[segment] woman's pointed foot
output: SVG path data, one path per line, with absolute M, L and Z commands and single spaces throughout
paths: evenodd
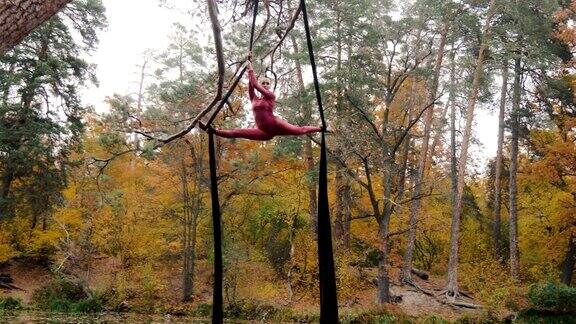
M 199 128 L 205 131 L 207 131 L 207 127 L 208 128 L 206 124 L 201 120 L 198 121 Z
M 327 134 L 332 134 L 333 132 L 333 131 L 328 129 L 326 125 L 324 125 L 320 127 L 320 132 Z
M 216 128 L 215 130 L 211 125 L 209 125 L 205 124 L 201 119 L 199 122 L 199 127 L 206 132 L 209 133 L 217 134 Z

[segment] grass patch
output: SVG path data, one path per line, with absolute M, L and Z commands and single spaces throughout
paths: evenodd
M 245 320 L 270 321 L 280 321 L 289 319 L 294 315 L 291 309 L 284 308 L 242 300 L 226 306 L 224 313 L 224 317 Z

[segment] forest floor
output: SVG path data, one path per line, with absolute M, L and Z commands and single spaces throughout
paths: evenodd
M 125 302 L 130 305 L 132 311 L 143 311 L 142 305 L 148 305 L 147 312 L 165 313 L 174 310 L 187 310 L 201 303 L 211 303 L 211 265 L 205 261 L 198 262 L 194 301 L 187 304 L 180 302 L 181 288 L 181 272 L 176 261 L 172 267 L 168 264 L 163 269 L 145 268 L 125 270 L 115 258 L 100 258 L 94 262 L 92 268 L 84 270 L 89 287 L 95 291 L 103 291 L 112 287 L 116 290 L 125 289 Z M 296 290 L 290 303 L 288 299 L 288 286 L 286 280 L 279 279 L 271 268 L 264 262 L 237 263 L 237 269 L 234 273 L 233 283 L 225 281 L 225 300 L 240 300 L 283 308 L 289 308 L 296 314 L 309 314 L 313 316 L 318 313 L 318 297 L 314 289 L 304 289 Z M 447 302 L 442 292 L 444 285 L 444 279 L 432 276 L 428 281 L 414 276 L 415 286 L 403 286 L 393 283 L 391 289 L 393 296 L 400 296 L 401 300 L 386 307 L 384 311 L 416 318 L 435 316 L 450 321 L 454 321 L 464 316 L 469 317 L 479 316 L 483 312 L 482 308 L 471 308 L 453 305 Z M 371 313 L 383 310 L 376 304 L 376 287 L 374 283 L 376 269 L 365 268 L 357 274 L 356 286 L 344 288 L 340 297 L 340 315 Z M 4 291 L 4 296 L 20 297 L 26 305 L 30 303 L 33 292 L 55 277 L 48 267 L 20 261 L 14 261 L 0 267 L 0 274 L 7 274 L 12 277 L 14 285 L 22 290 Z M 480 306 L 480 302 L 464 296 L 463 305 L 467 304 Z M 393 278 L 398 278 L 398 269 L 392 269 Z

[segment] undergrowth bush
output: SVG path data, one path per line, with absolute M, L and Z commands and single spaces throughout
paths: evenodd
M 96 294 L 88 295 L 81 285 L 62 278 L 57 278 L 47 283 L 46 285 L 35 291 L 32 297 L 32 303 L 38 308 L 42 310 L 54 312 L 61 312 L 84 313 L 98 312 L 104 310 L 104 298 Z
M 531 287 L 528 296 L 534 310 L 558 314 L 572 314 L 576 315 L 576 288 L 571 287 L 561 284 L 557 284 L 551 281 L 541 284 L 536 284 Z
M 8 296 L 10 297 L 0 297 L 0 311 L 9 310 L 18 310 L 23 309 L 22 299 L 12 297 Z
M 196 308 L 191 314 L 192 316 L 203 317 L 207 317 L 211 316 L 212 310 L 212 304 L 208 303 L 199 303 Z

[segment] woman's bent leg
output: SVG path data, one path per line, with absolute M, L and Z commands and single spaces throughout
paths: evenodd
M 269 134 L 257 128 L 252 128 L 248 129 L 240 129 L 218 130 L 220 129 L 215 130 L 215 134 L 221 137 L 230 138 L 243 138 L 253 140 L 259 140 L 264 141 L 272 139 L 274 135 Z

